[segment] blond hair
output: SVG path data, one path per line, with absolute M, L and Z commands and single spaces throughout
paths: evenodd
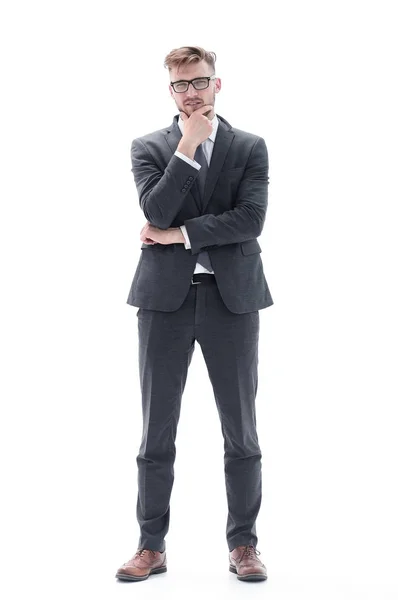
M 214 52 L 208 51 L 198 46 L 185 46 L 172 50 L 166 57 L 164 63 L 164 67 L 169 69 L 169 73 L 174 67 L 178 71 L 180 67 L 204 60 L 214 71 L 215 69 L 216 54 Z

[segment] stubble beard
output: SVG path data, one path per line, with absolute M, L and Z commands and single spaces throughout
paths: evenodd
M 199 101 L 199 105 L 195 106 L 183 104 L 182 108 L 178 108 L 178 106 L 177 105 L 178 110 L 184 112 L 189 117 L 197 110 L 206 104 L 205 102 L 201 101 Z M 212 107 L 211 112 L 213 112 L 213 117 L 215 114 L 215 92 L 211 101 L 207 102 L 208 105 L 209 103 Z

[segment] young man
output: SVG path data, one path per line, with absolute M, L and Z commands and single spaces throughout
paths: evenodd
M 266 567 L 258 559 L 256 528 L 255 524 L 261 502 L 261 455 L 256 428 L 255 401 L 258 377 L 259 310 L 271 306 L 273 302 L 264 274 L 257 238 L 263 229 L 267 206 L 268 170 L 267 148 L 263 138 L 234 128 L 214 111 L 215 95 L 221 91 L 221 80 L 215 74 L 215 54 L 198 47 L 182 47 L 169 53 L 164 62 L 170 77 L 169 91 L 179 110 L 171 126 L 134 140 L 131 147 L 132 167 L 140 204 L 147 221 L 141 232 L 141 255 L 126 303 L 138 307 L 139 363 L 143 417 L 143 435 L 137 459 L 138 469 L 137 517 L 141 533 L 136 554 L 116 572 L 118 579 L 142 580 L 167 570 L 165 540 L 169 525 L 169 505 L 174 478 L 175 441 L 183 391 L 196 340 L 201 347 L 212 385 L 223 431 L 225 452 L 224 456 L 228 511 L 226 530 L 230 569 L 242 580 L 267 579 Z

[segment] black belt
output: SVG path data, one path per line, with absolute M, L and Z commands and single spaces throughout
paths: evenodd
M 193 274 L 191 278 L 191 284 L 207 283 L 208 284 L 215 283 L 215 278 L 214 274 L 206 273 L 196 273 L 198 274 Z

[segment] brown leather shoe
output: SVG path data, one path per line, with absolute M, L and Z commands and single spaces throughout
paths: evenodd
M 251 545 L 240 545 L 230 552 L 229 557 L 229 571 L 236 574 L 239 580 L 250 581 L 267 580 L 267 573 L 265 565 L 257 558 L 257 554 L 262 554 Z
M 133 557 L 127 562 L 122 565 L 117 571 L 115 577 L 122 580 L 135 581 L 143 580 L 147 579 L 150 575 L 162 573 L 167 571 L 166 551 L 162 552 L 145 549 L 139 549 Z

